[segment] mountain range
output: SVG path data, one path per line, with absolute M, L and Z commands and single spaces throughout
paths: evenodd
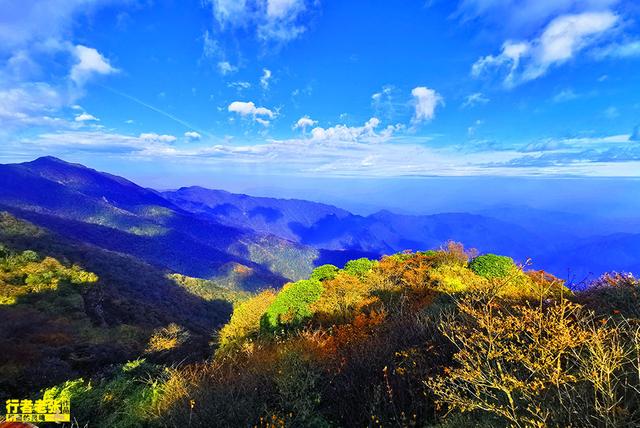
M 188 276 L 209 279 L 246 290 L 254 290 L 305 277 L 316 266 L 327 263 L 341 265 L 353 258 L 378 256 L 405 250 L 425 250 L 439 247 L 451 239 L 482 251 L 508 255 L 522 263 L 532 259 L 532 268 L 541 269 L 575 281 L 601 274 L 605 270 L 640 271 L 640 233 L 624 232 L 608 223 L 589 216 L 532 209 L 524 206 L 499 207 L 474 213 L 445 213 L 425 215 L 402 215 L 383 210 L 364 217 L 334 206 L 305 200 L 256 197 L 197 187 L 187 187 L 169 191 L 147 189 L 123 178 L 51 157 L 43 157 L 31 162 L 0 165 L 0 209 L 71 239 L 134 257 L 155 266 Z

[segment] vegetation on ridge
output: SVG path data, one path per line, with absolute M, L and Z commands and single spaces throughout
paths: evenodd
M 540 271 L 524 271 L 510 260 L 495 256 L 480 256 L 453 242 L 444 250 L 391 255 L 377 261 L 357 260 L 340 269 L 326 265 L 316 269 L 310 278 L 286 285 L 281 291 L 267 290 L 237 304 L 229 323 L 220 330 L 217 349 L 206 361 L 169 367 L 146 360 L 134 361 L 98 378 L 72 380 L 46 393 L 70 395 L 79 423 L 91 426 L 255 426 L 265 427 L 412 426 L 506 426 L 527 427 L 558 426 L 634 426 L 640 423 L 640 362 L 639 282 L 629 275 L 615 274 L 605 276 L 584 291 L 573 294 L 559 279 Z M 159 333 L 156 343 L 169 346 L 181 340 L 181 332 L 174 328 Z M 121 419 L 105 416 L 119 403 L 128 409 Z

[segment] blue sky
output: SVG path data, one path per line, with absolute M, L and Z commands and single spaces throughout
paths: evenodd
M 0 162 L 22 161 L 49 154 L 156 183 L 159 174 L 163 185 L 182 184 L 187 173 L 233 177 L 364 177 L 387 178 L 411 176 L 594 176 L 639 177 L 640 169 L 640 5 L 633 1 L 599 0 L 470 0 L 452 1 L 209 0 L 199 1 L 108 0 L 0 1 Z

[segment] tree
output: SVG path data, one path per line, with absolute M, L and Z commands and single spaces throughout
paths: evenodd
M 516 267 L 512 259 L 505 256 L 500 256 L 493 254 L 485 254 L 475 258 L 470 262 L 469 266 L 472 271 L 479 275 L 489 279 L 498 278 L 503 278 L 509 275 Z
M 294 283 L 290 283 L 284 286 L 261 319 L 261 326 L 263 330 L 270 331 L 281 325 L 287 325 L 294 326 L 299 324 L 313 315 L 310 305 L 318 300 L 324 288 L 319 280 L 301 280 Z

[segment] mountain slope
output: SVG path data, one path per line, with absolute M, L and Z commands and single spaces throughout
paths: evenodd
M 256 231 L 273 234 L 287 239 L 298 240 L 298 236 L 291 228 L 292 223 L 306 227 L 310 227 L 326 216 L 335 216 L 342 219 L 351 216 L 349 212 L 333 206 L 304 200 L 255 197 L 242 194 L 236 194 L 220 190 L 213 190 L 195 186 L 181 188 L 175 191 L 166 191 L 161 193 L 166 199 L 187 211 L 204 215 L 221 223 L 232 226 L 243 225 Z
M 245 228 L 225 226 L 210 219 L 205 219 L 176 207 L 153 191 L 142 188 L 124 179 L 52 158 L 41 158 L 36 161 L 22 164 L 0 165 L 0 204 L 7 211 L 63 234 L 112 250 L 130 254 L 161 267 L 166 267 L 184 274 L 206 278 L 227 278 L 230 270 L 240 269 L 246 273 L 244 285 L 251 289 L 272 285 L 277 286 L 289 279 L 296 279 L 309 273 L 320 253 L 315 250 L 277 237 L 260 234 Z M 283 253 L 292 262 L 281 270 Z
M 231 226 L 245 225 L 254 229 L 269 232 L 315 248 L 336 250 L 343 249 L 365 251 L 377 254 L 387 254 L 408 249 L 422 250 L 439 247 L 448 240 L 457 240 L 469 246 L 476 246 L 484 251 L 500 252 L 523 260 L 533 255 L 527 251 L 539 246 L 539 237 L 523 228 L 507 222 L 484 216 L 461 213 L 452 213 L 420 216 L 400 215 L 385 211 L 368 216 L 359 216 L 329 205 L 304 201 L 254 197 L 194 187 L 161 193 L 169 200 L 183 209 Z
M 94 372 L 111 364 L 124 362 L 141 354 L 154 330 L 175 323 L 189 332 L 191 358 L 199 358 L 208 352 L 208 341 L 215 329 L 228 320 L 236 296 L 243 296 L 236 290 L 219 287 L 212 283 L 198 283 L 198 287 L 190 287 L 192 279 L 176 277 L 132 257 L 108 251 L 64 237 L 0 212 L 0 341 L 3 351 L 0 357 L 0 397 L 6 388 L 14 392 L 31 390 L 72 377 Z M 77 284 L 68 283 L 66 271 L 75 273 L 79 280 Z

